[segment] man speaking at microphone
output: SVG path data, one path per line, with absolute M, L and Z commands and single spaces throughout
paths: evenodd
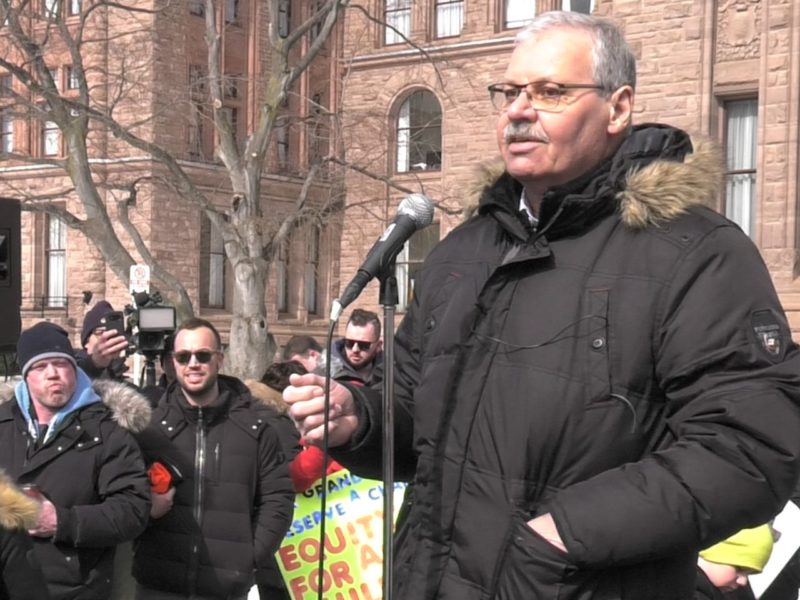
M 800 357 L 767 271 L 754 245 L 734 224 L 702 205 L 715 202 L 722 191 L 722 160 L 711 146 L 667 125 L 632 125 L 636 78 L 634 56 L 617 27 L 609 21 L 568 11 L 538 15 L 519 35 L 505 73 L 488 91 L 498 113 L 497 136 L 504 167 L 488 174 L 475 215 L 434 248 L 416 279 L 415 298 L 395 337 L 395 478 L 414 482 L 397 531 L 393 581 L 396 600 L 683 600 L 693 597 L 697 551 L 740 530 L 769 520 L 784 505 L 797 479 L 800 453 Z M 329 436 L 334 458 L 361 476 L 381 477 L 382 403 L 378 391 L 332 383 Z M 323 439 L 323 379 L 310 375 L 294 377 L 284 396 L 308 443 Z

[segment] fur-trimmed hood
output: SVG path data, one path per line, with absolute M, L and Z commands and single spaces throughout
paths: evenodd
M 281 393 L 262 383 L 256 380 L 248 379 L 243 382 L 248 387 L 253 398 L 261 404 L 272 408 L 280 414 L 288 414 L 288 405 L 283 399 Z
M 29 529 L 35 526 L 38 519 L 39 507 L 37 502 L 24 494 L 4 471 L 0 469 L 0 527 L 7 529 Z
M 665 223 L 684 213 L 691 205 L 702 204 L 713 207 L 722 189 L 724 170 L 723 155 L 718 145 L 709 139 L 696 136 L 692 139 L 679 130 L 667 126 L 646 124 L 635 127 L 614 156 L 584 178 L 548 192 L 546 196 L 556 196 L 558 202 L 580 196 L 585 190 L 604 191 L 613 195 L 616 210 L 625 226 L 636 229 Z M 504 187 L 518 199 L 522 186 L 506 174 L 502 159 L 489 164 L 481 165 L 473 182 L 468 187 L 464 213 L 469 217 L 485 207 L 498 187 Z M 596 183 L 600 176 L 606 179 L 601 185 Z
M 106 406 L 111 410 L 113 419 L 117 424 L 133 433 L 138 433 L 144 430 L 150 422 L 152 411 L 149 401 L 132 385 L 112 380 L 94 380 L 92 384 L 92 388 Z M 14 394 L 0 400 L 0 404 L 14 400 Z

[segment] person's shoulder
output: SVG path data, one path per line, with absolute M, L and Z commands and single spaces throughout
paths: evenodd
M 149 424 L 152 418 L 153 410 L 149 401 L 136 387 L 130 384 L 113 380 L 95 380 L 91 386 L 101 399 L 103 408 L 110 417 L 111 422 L 115 425 L 134 434 L 142 432 Z

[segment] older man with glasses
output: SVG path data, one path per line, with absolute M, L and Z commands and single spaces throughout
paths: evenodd
M 247 387 L 238 379 L 220 374 L 223 358 L 220 335 L 211 323 L 201 319 L 191 319 L 181 324 L 174 335 L 173 363 L 176 377 L 154 410 L 152 422 L 139 438 L 146 460 L 168 474 L 173 484 L 166 492 L 154 493 L 150 526 L 138 540 L 135 551 L 133 573 L 137 583 L 136 600 L 191 599 L 244 599 L 253 585 L 255 571 L 272 565 L 272 557 L 286 533 L 293 511 L 294 490 L 289 475 L 287 458 L 274 427 L 277 412 L 253 400 Z
M 707 207 L 721 197 L 723 164 L 718 151 L 678 129 L 657 124 L 634 125 L 635 58 L 618 28 L 608 20 L 570 12 L 540 14 L 520 33 L 504 74 L 488 89 L 498 113 L 497 136 L 503 164 L 487 172 L 474 215 L 435 247 L 416 277 L 414 299 L 398 330 L 395 357 L 395 477 L 415 485 L 400 514 L 394 566 L 395 600 L 441 599 L 682 600 L 693 597 L 697 551 L 743 528 L 767 522 L 787 501 L 800 470 L 800 356 L 768 272 L 755 246 L 736 225 Z M 362 476 L 380 476 L 383 413 L 381 390 L 333 384 L 329 442 L 336 460 Z M 308 443 L 323 439 L 323 380 L 315 375 L 294 376 L 284 396 Z

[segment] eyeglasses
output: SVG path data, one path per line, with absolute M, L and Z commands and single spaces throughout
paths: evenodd
M 507 110 L 524 90 L 529 103 L 535 110 L 550 112 L 561 112 L 576 99 L 576 96 L 569 96 L 566 91 L 574 89 L 603 90 L 603 86 L 592 84 L 563 84 L 547 81 L 537 81 L 522 85 L 507 83 L 491 84 L 488 88 L 493 106 L 500 111 Z
M 352 350 L 357 347 L 364 351 L 368 351 L 372 346 L 376 342 L 370 342 L 358 340 L 349 339 L 345 339 L 344 342 L 345 346 L 348 350 Z
M 211 360 L 217 353 L 217 351 L 205 350 L 200 350 L 198 351 L 182 351 L 174 352 L 172 355 L 175 361 L 182 365 L 187 365 L 190 361 L 192 356 L 194 356 L 198 363 L 205 364 L 211 361 Z

